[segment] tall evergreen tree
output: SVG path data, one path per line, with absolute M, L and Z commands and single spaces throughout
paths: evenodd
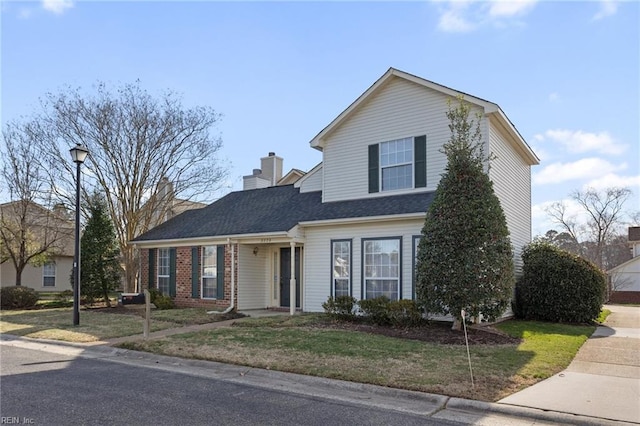
M 118 287 L 122 278 L 119 257 L 120 253 L 113 225 L 111 221 L 105 199 L 98 193 L 94 193 L 89 200 L 89 217 L 81 239 L 81 288 L 81 294 L 91 301 L 102 297 L 107 305 L 110 306 L 109 293 Z
M 503 313 L 509 305 L 515 281 L 512 249 L 505 216 L 487 173 L 490 158 L 484 154 L 479 116 L 474 120 L 469 118 L 470 106 L 460 96 L 454 108 L 450 103 L 447 115 L 452 138 L 442 147 L 448 163 L 437 188 L 434 200 L 427 213 L 418 252 L 417 271 L 417 298 L 429 313 L 450 314 L 454 317 L 454 329 L 460 329 L 461 310 L 464 309 L 468 317 L 478 318 L 480 314 L 489 319 L 494 319 Z

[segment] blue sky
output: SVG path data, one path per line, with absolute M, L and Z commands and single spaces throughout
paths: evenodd
M 115 85 L 140 79 L 142 86 L 156 95 L 169 88 L 182 94 L 185 106 L 209 105 L 224 116 L 218 128 L 225 144 L 221 155 L 230 165 L 228 190 L 241 190 L 243 177 L 259 166 L 259 158 L 273 151 L 285 158 L 285 172 L 293 167 L 308 171 L 322 159 L 320 153 L 310 148 L 308 142 L 391 66 L 499 104 L 540 158 L 541 164 L 533 168 L 533 234 L 543 233 L 551 227 L 543 210 L 551 202 L 562 200 L 574 189 L 628 186 L 635 192 L 626 209 L 640 211 L 640 5 L 636 2 L 595 1 L 585 2 L 546 2 L 530 0 L 503 2 L 204 2 L 92 2 L 76 1 L 12 2 L 1 2 L 1 123 L 36 111 L 39 97 L 68 85 L 89 88 L 99 80 Z

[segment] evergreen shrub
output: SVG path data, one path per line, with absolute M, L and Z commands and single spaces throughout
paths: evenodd
M 530 244 L 524 248 L 522 258 L 524 263 L 523 275 L 516 284 L 516 299 L 514 309 L 516 316 L 522 319 L 574 323 L 589 323 L 598 317 L 606 296 L 606 281 L 604 273 L 597 268 L 594 264 L 578 256 L 556 247 L 546 242 L 537 241 Z
M 39 298 L 39 297 L 35 290 L 29 287 L 17 286 L 13 286 L 11 287 L 5 287 L 0 290 L 0 307 L 3 309 L 22 309 L 31 308 L 35 306 Z

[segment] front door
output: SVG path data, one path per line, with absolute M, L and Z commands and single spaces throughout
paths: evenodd
M 280 248 L 280 307 L 290 307 L 290 296 L 291 262 L 291 248 Z M 300 247 L 295 247 L 295 268 L 296 290 L 296 308 L 300 308 Z

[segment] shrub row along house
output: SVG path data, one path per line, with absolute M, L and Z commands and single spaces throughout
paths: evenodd
M 322 304 L 329 296 L 351 295 L 357 299 L 366 299 L 384 295 L 393 300 L 414 298 L 416 251 L 426 213 L 446 164 L 441 147 L 451 137 L 446 116 L 449 101 L 461 95 L 479 115 L 485 150 L 496 155 L 488 172 L 505 213 L 515 254 L 516 270 L 520 269 L 520 251 L 531 239 L 531 167 L 539 160 L 498 105 L 392 68 L 310 141 L 311 147 L 322 152 L 322 162 L 307 173 L 290 173 L 282 179 L 282 159 L 272 153 L 262 159 L 262 169 L 245 178 L 245 190 L 230 193 L 207 207 L 186 212 L 141 235 L 131 242 L 141 250 L 141 281 L 143 287 L 156 287 L 175 298 L 176 305 L 245 309 L 285 308 L 306 311 L 322 311 Z

